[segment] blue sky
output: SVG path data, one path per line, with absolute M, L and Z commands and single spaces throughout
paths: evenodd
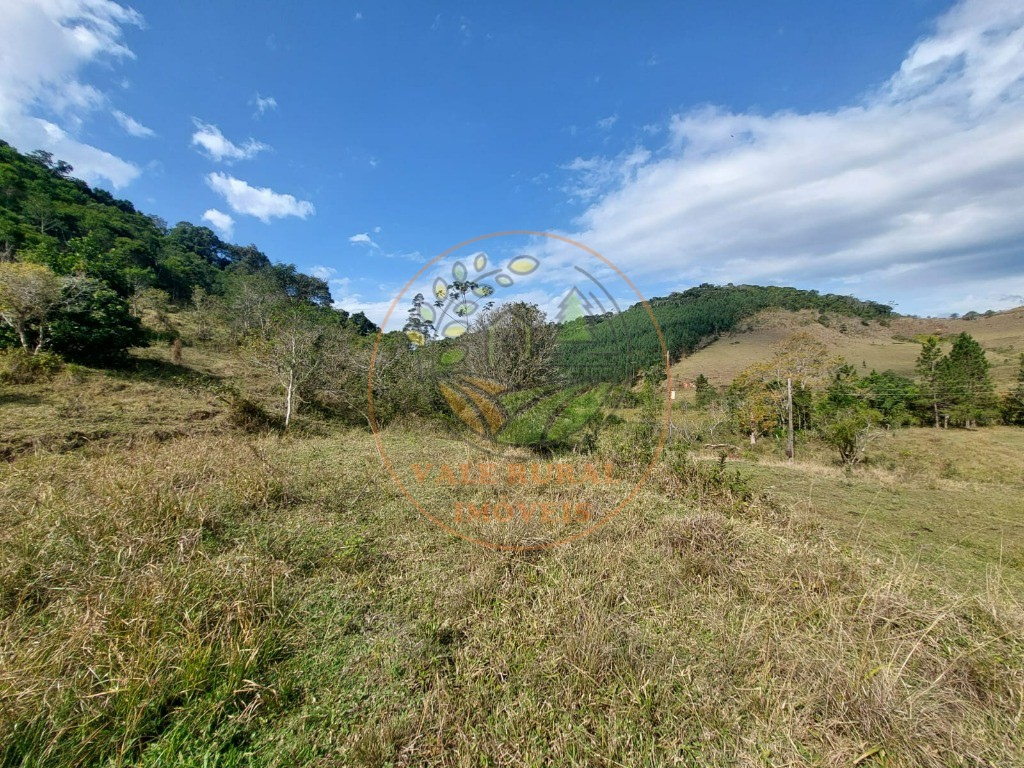
M 142 2 L 130 6 L 105 0 L 7 0 L 0 37 L 0 136 L 24 151 L 45 147 L 75 166 L 76 174 L 132 200 L 149 214 L 210 225 L 234 242 L 254 243 L 272 257 L 329 279 L 337 302 L 379 320 L 399 290 L 426 261 L 463 240 L 502 229 L 560 232 L 600 251 L 651 297 L 706 281 L 788 284 L 896 302 L 898 310 L 922 314 L 1009 307 L 1024 303 L 1024 5 L 1017 0 L 861 2 L 417 3 Z M 545 240 L 520 244 L 554 267 L 530 287 L 532 298 L 550 310 L 560 298 L 555 266 L 569 263 Z

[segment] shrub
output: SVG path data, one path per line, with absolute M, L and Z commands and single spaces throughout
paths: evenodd
M 64 365 L 63 361 L 58 355 L 48 352 L 40 352 L 33 355 L 20 348 L 14 348 L 0 351 L 0 382 L 11 384 L 26 384 L 49 380 L 63 369 Z

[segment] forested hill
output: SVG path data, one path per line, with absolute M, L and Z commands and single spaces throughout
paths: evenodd
M 0 140 L 0 261 L 16 260 L 46 266 L 58 275 L 74 275 L 91 280 L 93 295 L 102 295 L 106 311 L 119 312 L 117 298 L 126 302 L 147 289 L 163 290 L 176 304 L 190 303 L 197 289 L 216 295 L 225 292 L 233 276 L 260 274 L 272 279 L 284 293 L 303 303 L 329 308 L 332 300 L 326 281 L 298 272 L 294 265 L 274 263 L 254 245 L 240 246 L 222 241 L 210 228 L 182 222 L 170 228 L 162 219 L 139 212 L 134 205 L 73 177 L 73 167 L 40 150 L 26 155 Z M 344 319 L 364 332 L 376 329 L 361 313 L 351 317 L 339 309 Z
M 740 321 L 766 309 L 810 310 L 862 318 L 866 320 L 886 318 L 893 314 L 890 306 L 849 296 L 827 294 L 787 287 L 740 285 L 719 286 L 704 284 L 686 291 L 648 301 L 657 320 L 673 362 L 695 351 L 702 343 L 735 329 Z M 662 347 L 644 305 L 638 304 L 617 315 L 581 318 L 565 326 L 560 353 L 560 364 L 571 376 L 582 381 L 626 381 L 644 370 L 664 363 Z

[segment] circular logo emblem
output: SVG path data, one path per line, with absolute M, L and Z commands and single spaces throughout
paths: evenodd
M 668 424 L 670 403 L 666 395 L 648 429 L 652 448 L 643 465 L 621 466 L 602 443 L 602 435 L 617 429 L 621 439 L 629 439 L 623 427 L 638 417 L 634 385 L 640 375 L 668 359 L 664 340 L 650 306 L 625 274 L 598 252 L 565 237 L 544 232 L 512 231 L 485 235 L 465 241 L 435 257 L 410 279 L 389 308 L 371 356 L 369 389 L 371 424 L 385 467 L 401 491 L 424 516 L 447 531 L 484 546 L 509 550 L 539 549 L 575 540 L 604 525 L 632 499 L 660 454 Z M 400 356 L 418 396 L 414 408 L 440 417 L 417 431 L 391 430 L 381 424 L 373 395 Z

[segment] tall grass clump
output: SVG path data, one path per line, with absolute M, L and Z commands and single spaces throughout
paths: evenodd
M 3 765 L 84 765 L 133 763 L 154 740 L 172 744 L 236 731 L 274 693 L 259 683 L 264 671 L 285 647 L 279 582 L 288 574 L 280 564 L 239 543 L 250 521 L 281 507 L 285 495 L 281 482 L 266 471 L 239 442 L 188 440 L 90 457 L 81 454 L 39 457 L 4 468 L 0 490 L 0 750 Z

